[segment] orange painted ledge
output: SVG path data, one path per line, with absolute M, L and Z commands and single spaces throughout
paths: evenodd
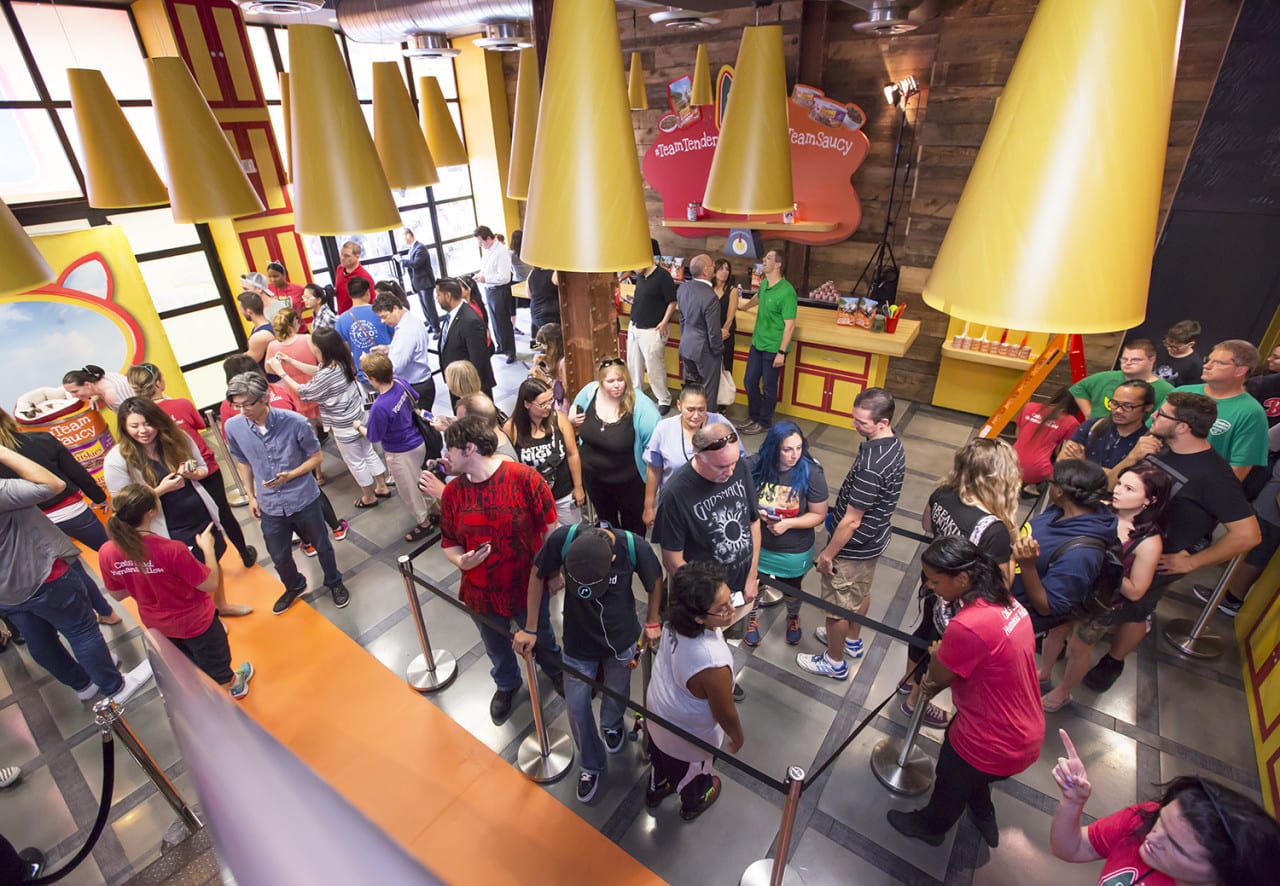
M 662 880 L 498 756 L 303 601 L 276 617 L 270 608 L 283 589 L 273 572 L 259 566 L 245 571 L 232 550 L 223 565 L 230 600 L 255 607 L 248 617 L 227 619 L 234 663 L 251 660 L 257 673 L 242 709 L 445 882 L 455 884 L 528 884 L 531 870 L 539 883 L 659 884 Z M 374 592 L 405 595 L 399 582 Z M 136 619 L 136 608 L 131 600 L 124 604 Z M 84 559 L 96 570 L 96 556 Z

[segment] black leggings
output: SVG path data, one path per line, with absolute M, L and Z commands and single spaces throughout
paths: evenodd
M 220 522 L 227 538 L 240 554 L 243 559 L 246 555 L 247 543 L 243 531 L 228 502 L 220 469 L 211 473 L 203 479 L 199 481 L 213 500 L 217 508 Z
M 945 833 L 957 822 L 966 805 L 980 821 L 994 819 L 995 812 L 991 797 L 990 785 L 1007 777 L 988 774 L 974 767 L 960 756 L 951 744 L 948 730 L 939 756 L 933 793 L 927 806 L 915 814 L 920 816 L 923 827 L 931 833 L 939 834 Z
M 225 630 L 216 612 L 209 626 L 202 634 L 189 638 L 169 638 L 172 643 L 190 660 L 216 682 L 225 686 L 233 681 L 234 675 L 231 666 L 231 654 Z
M 913 636 L 922 639 L 931 645 L 936 641 L 942 639 L 935 626 L 934 611 L 938 599 L 935 594 L 929 593 L 924 597 L 921 621 L 914 631 Z M 929 655 L 927 648 L 922 649 L 912 645 L 907 648 L 908 660 L 913 664 L 917 664 Z
M 643 538 L 647 530 L 643 520 L 645 484 L 634 470 L 623 468 L 626 478 L 620 481 L 603 480 L 595 476 L 584 476 L 583 480 L 586 492 L 597 514 L 597 519 L 608 522 L 610 526 L 623 528 Z

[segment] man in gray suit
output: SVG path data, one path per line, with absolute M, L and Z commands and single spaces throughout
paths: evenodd
M 677 300 L 680 316 L 680 335 L 679 354 L 683 362 L 685 379 L 699 384 L 705 389 L 708 408 L 715 408 L 720 382 L 724 342 L 721 332 L 720 307 L 712 286 L 713 260 L 708 254 L 699 254 L 689 262 L 690 277 L 681 284 L 677 292 Z

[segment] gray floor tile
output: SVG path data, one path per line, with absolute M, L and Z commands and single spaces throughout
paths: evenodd
M 1203 775 L 1215 782 L 1223 784 L 1249 797 L 1261 805 L 1263 801 L 1260 791 L 1253 785 L 1243 785 L 1214 773 L 1205 772 L 1194 764 L 1171 754 L 1160 753 L 1161 768 L 1160 777 L 1163 782 L 1180 776 L 1189 775 Z M 1151 785 L 1139 785 L 1139 792 L 1152 796 L 1159 792 Z
M 781 806 L 765 800 L 728 778 L 722 777 L 722 792 L 716 804 L 693 822 L 680 820 L 678 798 L 667 798 L 657 810 L 642 810 L 620 843 L 622 848 L 644 862 L 652 870 L 673 886 L 702 886 L 709 883 L 708 867 L 717 872 L 717 882 L 734 883 L 751 862 L 764 856 L 779 827 Z
M 145 866 L 160 857 L 162 841 L 167 830 L 179 818 L 163 797 L 157 792 L 109 825 L 124 848 L 126 856 L 136 870 Z M 186 774 L 174 780 L 175 786 L 184 798 L 193 797 L 195 793 Z
M 1091 808 L 1099 810 L 1115 810 L 1133 803 L 1136 789 L 1137 744 L 1134 740 L 1080 718 L 1066 708 L 1061 711 L 1047 716 L 1045 740 L 1038 760 L 1013 779 L 1039 791 L 1049 797 L 1057 798 L 1060 794 L 1050 772 L 1064 751 L 1057 729 L 1066 729 L 1088 772 L 1093 789 Z
M 373 562 L 344 583 L 350 592 L 350 602 L 345 608 L 337 609 L 330 594 L 322 592 L 311 601 L 314 609 L 355 640 L 399 608 L 405 607 L 408 599 L 403 580 L 398 570 L 379 562 Z
M 515 699 L 513 711 L 509 719 L 501 725 L 495 725 L 489 715 L 489 704 L 495 688 L 489 673 L 490 665 L 488 658 L 482 656 L 460 674 L 449 688 L 427 697 L 483 743 L 496 752 L 500 752 L 511 742 L 525 733 L 533 722 L 527 691 L 521 689 Z
M 91 705 L 79 701 L 74 691 L 58 682 L 50 681 L 40 688 L 39 693 L 62 737 L 68 738 L 94 723 Z M 43 671 L 36 671 L 43 676 Z
M 753 654 L 801 678 L 806 682 L 842 696 L 846 694 L 853 680 L 838 681 L 801 670 L 796 663 L 796 655 L 801 654 L 818 654 L 826 649 L 813 636 L 814 629 L 826 621 L 823 611 L 808 604 L 803 604 L 800 615 L 803 634 L 800 644 L 793 646 L 785 644 L 785 618 L 780 617 L 761 644 Z
M 864 859 L 811 829 L 807 829 L 799 839 L 792 857 L 791 868 L 812 886 L 823 884 L 855 883 L 859 886 L 892 886 L 901 882 Z
M 747 741 L 737 756 L 744 762 L 779 780 L 783 780 L 788 766 L 795 765 L 810 769 L 823 739 L 830 727 L 835 714 L 831 708 L 807 698 L 779 682 L 759 672 L 747 669 L 738 678 L 747 696 L 737 708 Z
M 19 705 L 15 703 L 0 709 L 0 761 L 0 766 L 20 765 L 38 756 L 41 752 Z
M 596 828 L 602 827 L 610 818 L 618 806 L 639 780 L 647 777 L 648 764 L 641 759 L 639 742 L 627 741 L 620 753 L 607 756 L 607 769 L 599 782 L 596 795 L 589 804 L 583 804 L 576 799 L 578 777 L 581 771 L 581 756 L 575 747 L 575 759 L 566 776 L 554 784 L 544 786 L 547 791 L 577 815 Z M 550 724 L 550 728 L 569 734 L 568 715 L 562 715 Z M 595 709 L 598 717 L 598 701 Z
M 1252 770 L 1256 765 L 1251 732 L 1246 730 L 1227 730 L 1222 728 L 1223 723 L 1248 722 L 1244 692 L 1232 689 L 1165 662 L 1158 662 L 1158 681 L 1160 698 L 1164 700 L 1160 708 L 1160 734 L 1242 769 Z
M 900 438 L 906 453 L 907 465 L 915 471 L 937 477 L 945 477 L 950 471 L 954 461 L 955 447 L 933 442 L 927 438 L 911 433 L 903 433 Z
M 1029 806 L 997 789 L 992 793 L 1000 828 L 1000 841 L 997 849 L 990 849 L 984 844 L 980 844 L 973 881 L 974 886 L 1021 886 L 1027 882 L 1030 871 L 1038 881 L 1061 886 L 1093 886 L 1097 881 L 1100 863 L 1076 864 L 1064 862 L 1054 857 L 1049 849 L 1049 833 L 1052 816 Z M 1090 808 L 1101 815 L 1103 807 L 1090 802 Z
M 40 848 L 54 846 L 76 833 L 77 826 L 47 766 L 42 766 L 31 771 L 24 771 L 22 778 L 18 783 L 5 790 L 4 801 L 0 803 L 0 830 L 11 843 L 18 847 L 34 846 Z
M 933 847 L 898 833 L 888 822 L 885 816 L 888 809 L 914 810 L 923 806 L 928 797 L 904 798 L 887 791 L 875 778 L 868 761 L 875 744 L 887 736 L 870 726 L 847 748 L 832 769 L 830 779 L 822 793 L 818 808 L 850 828 L 939 880 L 945 876 L 954 838 L 954 831 L 940 847 Z
M 912 436 L 935 441 L 955 449 L 963 445 L 973 433 L 974 424 L 970 422 L 958 422 L 931 415 L 918 410 L 905 426 L 903 432 Z
M 433 650 L 448 650 L 458 659 L 480 642 L 475 625 L 467 615 L 441 602 L 423 606 L 424 619 Z M 367 644 L 365 648 L 393 672 L 403 676 L 410 661 L 422 652 L 416 629 L 407 611 L 405 617 Z M 407 606 L 407 596 L 402 592 L 403 602 Z

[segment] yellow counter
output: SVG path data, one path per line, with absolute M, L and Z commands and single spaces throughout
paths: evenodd
M 779 381 L 780 387 L 777 412 L 791 416 L 843 427 L 848 425 L 854 398 L 865 388 L 884 386 L 889 358 L 904 356 L 919 334 L 919 321 L 902 319 L 894 333 L 873 333 L 862 328 L 837 325 L 835 310 L 802 305 L 798 310 L 796 330 Z M 740 311 L 737 315 L 732 373 L 738 389 L 737 402 L 746 405 L 743 377 L 755 319 L 755 311 Z M 666 362 L 669 387 L 678 390 L 684 378 L 678 352 L 679 324 L 673 321 L 667 343 Z M 635 287 L 622 283 L 623 298 L 621 352 L 625 355 L 629 302 Z

